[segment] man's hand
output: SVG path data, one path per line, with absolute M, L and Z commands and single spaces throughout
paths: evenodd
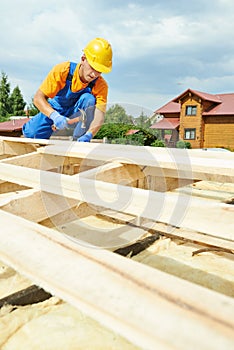
M 91 140 L 93 136 L 91 132 L 87 132 L 87 133 L 83 135 L 79 138 L 76 140 L 79 142 L 90 142 L 90 140 Z
M 67 125 L 67 118 L 61 115 L 56 111 L 54 111 L 49 115 L 51 116 L 49 116 L 51 120 L 53 120 L 55 128 L 58 130 L 60 129 L 64 129 Z

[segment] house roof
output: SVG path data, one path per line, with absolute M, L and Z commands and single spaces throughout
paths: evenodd
M 7 132 L 20 131 L 25 123 L 30 119 L 28 118 L 24 118 L 22 119 L 18 119 L 10 120 L 5 122 L 1 122 L 0 125 L 0 132 L 2 131 Z
M 222 94 L 218 95 L 221 101 L 221 103 L 217 105 L 209 111 L 207 112 L 203 112 L 203 115 L 233 115 L 234 113 L 234 93 L 229 93 L 231 94 Z
M 179 102 L 185 95 L 191 92 L 199 97 L 203 100 L 205 101 L 209 101 L 214 103 L 214 106 L 209 111 L 203 112 L 203 115 L 209 116 L 216 115 L 234 115 L 234 93 L 220 94 L 216 94 L 214 95 L 198 91 L 196 90 L 188 89 L 185 91 L 177 97 L 170 101 L 166 104 L 160 108 L 155 111 L 155 113 L 166 114 L 172 113 L 179 114 L 181 106 Z
M 172 100 L 172 101 L 177 102 L 189 93 L 195 94 L 197 96 L 206 101 L 208 101 L 218 103 L 222 103 L 221 99 L 220 99 L 219 95 L 215 95 L 203 92 L 198 91 L 196 90 L 188 89 L 185 91 L 177 97 Z
M 159 114 L 168 113 L 180 113 L 180 104 L 172 101 L 169 102 L 154 112 L 157 113 L 161 113 Z
M 176 129 L 180 124 L 180 119 L 178 118 L 165 118 L 160 121 L 156 123 L 151 126 L 150 127 L 150 128 L 155 129 Z

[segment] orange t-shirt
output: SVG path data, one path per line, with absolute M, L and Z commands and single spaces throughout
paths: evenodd
M 39 88 L 48 98 L 54 98 L 59 91 L 64 88 L 69 71 L 70 66 L 70 62 L 63 62 L 58 64 L 54 66 L 42 83 Z M 102 76 L 99 76 L 92 89 L 92 93 L 96 99 L 96 107 L 105 113 L 106 107 L 108 90 L 108 86 L 106 82 Z M 76 68 L 73 75 L 71 89 L 72 92 L 77 92 L 85 88 L 89 84 L 85 84 L 80 80 L 78 72 L 80 64 L 77 64 Z

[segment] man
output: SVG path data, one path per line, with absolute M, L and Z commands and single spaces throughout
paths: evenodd
M 79 64 L 71 62 L 64 62 L 54 66 L 40 86 L 34 97 L 34 103 L 40 112 L 23 126 L 23 133 L 25 137 L 49 139 L 54 131 L 63 129 L 69 126 L 74 128 L 73 135 L 73 139 L 82 142 L 90 142 L 93 137 L 98 131 L 103 123 L 107 100 L 108 86 L 101 74 L 110 72 L 112 68 L 112 48 L 108 41 L 102 38 L 95 38 L 89 42 L 83 51 L 84 53 Z

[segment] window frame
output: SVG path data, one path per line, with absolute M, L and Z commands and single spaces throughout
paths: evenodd
M 195 140 L 196 138 L 196 128 L 185 128 L 184 131 L 184 140 Z M 189 132 L 189 138 L 186 138 L 186 133 Z M 192 138 L 192 133 L 194 133 L 194 135 Z
M 197 106 L 195 105 L 187 105 L 185 109 L 185 115 L 188 116 L 196 116 L 197 114 Z M 191 111 L 189 112 L 188 110 L 190 109 Z

